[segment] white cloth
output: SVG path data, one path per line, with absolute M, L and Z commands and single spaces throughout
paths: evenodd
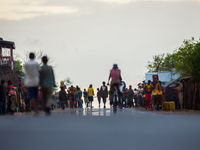
M 36 61 L 32 60 L 29 60 L 29 61 L 25 63 L 24 67 L 25 73 L 25 78 L 24 83 L 25 87 L 35 87 L 39 86 L 39 69 L 40 69 L 39 65 Z
M 107 86 L 102 86 L 102 90 L 105 91 L 106 87 Z

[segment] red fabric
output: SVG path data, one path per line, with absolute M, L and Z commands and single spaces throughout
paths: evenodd
M 110 76 L 111 74 L 112 81 L 116 81 L 120 80 L 120 76 L 121 72 L 120 69 L 112 69 L 110 72 Z
M 146 105 L 149 109 L 151 104 L 151 98 L 152 100 L 151 95 L 151 93 L 145 93 L 145 97 Z
M 159 79 L 158 75 L 154 75 L 152 76 L 153 78 L 153 82 L 156 78 L 156 80 L 160 80 Z
M 10 95 L 15 95 L 16 97 L 16 91 L 15 91 L 11 89 L 9 92 Z
M 13 85 L 8 85 L 9 89 L 13 89 Z

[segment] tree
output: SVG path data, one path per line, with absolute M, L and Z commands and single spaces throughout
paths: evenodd
M 164 59 L 163 63 L 162 64 L 163 71 L 168 71 L 173 72 L 175 70 L 175 66 L 177 62 L 176 58 L 176 54 L 173 54 L 167 53 L 165 58 Z
M 147 65 L 148 71 L 149 72 L 154 72 L 163 71 L 164 67 L 163 69 L 163 64 L 165 56 L 165 54 L 161 54 L 157 55 L 154 55 L 153 58 L 153 62 L 148 62 L 148 67 Z
M 21 75 L 19 76 L 24 76 L 24 72 L 22 62 L 19 60 L 15 60 L 14 63 L 14 69 Z
M 200 79 L 200 40 L 196 41 L 193 37 L 191 40 L 186 40 L 184 41 L 182 46 L 175 52 L 177 62 L 175 66 L 177 71 L 181 73 L 182 76 L 191 76 L 196 79 Z
M 173 72 L 173 70 L 180 73 L 182 77 L 189 76 L 190 76 L 196 79 L 200 80 L 200 39 L 196 41 L 193 37 L 191 40 L 185 40 L 181 46 L 171 54 L 166 54 L 157 55 L 153 56 L 153 62 L 148 62 L 148 66 L 147 67 L 149 72 L 168 71 Z

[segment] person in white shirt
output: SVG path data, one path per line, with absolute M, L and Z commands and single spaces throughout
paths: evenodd
M 35 112 L 35 116 L 36 115 L 39 113 L 38 109 L 38 105 L 37 98 L 38 94 L 39 78 L 39 71 L 40 67 L 38 63 L 38 62 L 35 61 L 35 54 L 31 52 L 29 55 L 29 58 L 30 60 L 26 62 L 24 66 L 25 76 L 24 84 L 25 86 L 28 90 L 28 94 L 29 100 L 30 100 Z

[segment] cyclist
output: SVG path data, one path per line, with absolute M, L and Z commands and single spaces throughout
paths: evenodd
M 114 94 L 115 86 L 118 92 L 119 100 L 120 98 L 120 94 L 121 96 L 120 91 L 120 87 L 122 79 L 121 74 L 121 70 L 119 69 L 117 64 L 114 64 L 112 69 L 110 70 L 110 74 L 108 80 L 108 85 L 111 78 L 110 90 L 110 94 L 111 98 L 110 98 L 112 101 L 112 97 L 113 97 L 112 95 Z

